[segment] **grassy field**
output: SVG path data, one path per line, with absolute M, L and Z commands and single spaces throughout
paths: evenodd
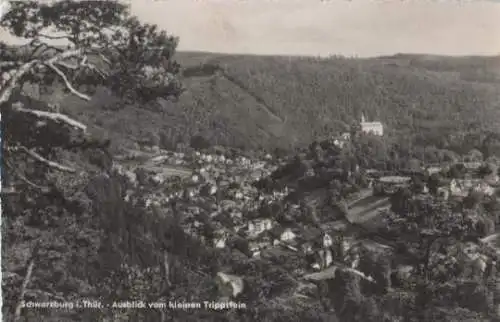
M 261 56 L 182 52 L 176 55 L 184 69 L 183 76 L 187 91 L 178 102 L 160 102 L 146 106 L 126 106 L 119 110 L 108 108 L 117 99 L 100 89 L 91 102 L 83 102 L 56 92 L 45 96 L 44 99 L 61 102 L 64 110 L 91 124 L 98 135 L 111 137 L 119 145 L 132 146 L 134 141 L 147 136 L 161 136 L 164 145 L 179 141 L 187 143 L 192 135 L 200 134 L 214 144 L 256 148 L 289 148 L 306 144 L 315 138 L 346 130 L 349 126 L 358 122 L 363 112 L 369 120 L 383 121 L 389 136 L 410 137 L 416 141 L 434 140 L 438 143 L 468 131 L 500 129 L 500 57 L 450 57 L 415 55 L 400 55 L 367 59 Z

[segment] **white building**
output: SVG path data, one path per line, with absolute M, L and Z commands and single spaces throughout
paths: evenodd
M 224 272 L 218 272 L 215 279 L 219 289 L 223 295 L 232 295 L 232 297 L 236 297 L 243 292 L 245 284 L 243 278 L 235 275 L 223 273 Z
M 316 261 L 311 265 L 314 269 L 318 270 L 322 270 L 328 268 L 333 262 L 333 255 L 331 250 L 325 249 L 321 249 L 316 252 L 317 257 L 317 261 Z
M 329 234 L 325 233 L 323 236 L 323 247 L 326 248 L 332 247 L 333 243 L 333 239 L 332 238 Z
M 464 197 L 468 195 L 471 190 L 484 193 L 486 195 L 491 196 L 495 193 L 495 189 L 488 184 L 484 181 L 479 179 L 473 180 L 469 179 L 461 180 L 457 179 L 453 179 L 450 183 L 449 191 L 450 190 L 450 195 Z
M 296 238 L 296 234 L 290 229 L 288 228 L 284 230 L 280 236 L 280 240 L 286 242 L 292 241 Z
M 265 218 L 267 219 L 259 219 L 248 222 L 248 223 L 247 227 L 249 236 L 253 237 L 257 236 L 265 231 L 272 229 L 273 225 L 273 221 L 270 219 Z
M 361 131 L 368 134 L 369 133 L 380 136 L 383 136 L 383 126 L 381 122 L 366 122 L 364 115 L 365 114 L 362 114 L 361 119 Z
M 349 141 L 351 138 L 351 134 L 348 132 L 344 132 L 341 134 L 341 138 L 346 141 Z
M 339 137 L 335 138 L 333 142 L 337 147 L 342 148 L 351 140 L 351 137 L 349 132 L 343 132 Z
M 218 231 L 216 236 L 213 241 L 215 249 L 216 248 L 221 249 L 226 247 L 229 234 L 225 231 Z

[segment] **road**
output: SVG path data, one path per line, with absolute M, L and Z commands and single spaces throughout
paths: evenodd
M 174 166 L 169 165 L 165 165 L 163 166 L 145 166 L 145 169 L 150 170 L 156 173 L 162 173 L 163 175 L 168 177 L 177 176 L 184 178 L 188 177 L 192 175 L 192 170 L 188 169 L 189 168 Z
M 376 227 L 379 223 L 375 220 L 382 210 L 390 207 L 390 202 L 388 197 L 373 196 L 371 189 L 363 189 L 359 194 L 357 198 L 348 202 L 348 209 L 347 218 L 350 223 L 354 223 L 366 227 Z M 354 226 L 348 224 L 346 220 L 337 220 L 335 221 L 323 223 L 322 227 L 325 229 L 344 229 L 351 230 L 347 227 L 353 228 Z M 356 231 L 360 228 L 358 227 L 353 229 Z
M 370 189 L 362 189 L 359 193 L 359 195 L 353 200 L 349 201 L 348 206 L 350 208 L 354 207 L 361 203 L 367 198 L 371 196 L 372 196 L 372 190 Z
M 136 150 L 130 150 L 127 152 L 135 154 L 135 158 L 132 160 L 123 160 L 120 162 L 128 167 L 134 168 L 141 167 L 147 170 L 152 171 L 156 173 L 160 173 L 167 177 L 178 176 L 182 178 L 188 177 L 192 175 L 193 170 L 186 166 L 177 165 L 161 164 L 161 162 L 168 158 L 168 155 L 164 155 L 155 153 L 147 152 Z
M 380 210 L 390 207 L 390 202 L 388 197 L 373 196 L 370 189 L 365 189 L 360 192 L 360 197 L 353 201 L 349 203 L 348 208 L 348 219 L 352 222 L 356 223 L 361 224 L 373 219 L 379 214 Z

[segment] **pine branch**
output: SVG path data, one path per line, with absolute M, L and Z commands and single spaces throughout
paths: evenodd
M 31 69 L 37 65 L 46 65 L 50 66 L 59 61 L 69 58 L 82 56 L 84 50 L 78 49 L 74 50 L 69 50 L 56 55 L 49 59 L 45 60 L 38 59 L 34 59 L 21 65 L 17 71 L 13 75 L 6 83 L 4 87 L 0 91 L 0 106 L 8 102 L 14 90 L 14 89 L 18 87 L 23 76 L 25 76 Z
M 44 193 L 46 193 L 50 191 L 50 188 L 46 187 L 40 186 L 34 183 L 28 179 L 18 171 L 14 168 L 8 160 L 4 160 L 7 167 L 13 171 L 14 175 L 20 179 L 22 181 L 32 187 L 43 192 Z
M 63 172 L 75 173 L 76 171 L 75 169 L 68 167 L 62 165 L 53 161 L 48 160 L 32 150 L 29 149 L 23 146 L 18 146 L 20 147 L 11 148 L 8 150 L 13 151 L 19 150 L 25 153 L 32 158 L 42 163 L 43 163 L 49 167 Z
M 29 109 L 23 108 L 21 103 L 13 104 L 12 109 L 17 112 L 28 113 L 36 116 L 42 118 L 50 119 L 56 122 L 61 123 L 66 123 L 72 127 L 77 128 L 85 132 L 86 132 L 87 126 L 63 114 L 51 112 L 43 111 Z
M 62 78 L 64 82 L 66 87 L 70 90 L 71 93 L 87 101 L 91 101 L 91 97 L 76 90 L 68 79 L 66 75 L 57 67 L 52 63 L 47 63 L 46 65 L 52 69 L 54 71 Z

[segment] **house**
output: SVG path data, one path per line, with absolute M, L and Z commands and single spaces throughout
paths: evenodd
M 466 170 L 471 171 L 477 170 L 484 164 L 481 162 L 463 162 L 463 165 Z
M 313 246 L 312 242 L 304 242 L 300 244 L 301 248 L 301 249 L 304 254 L 309 255 L 314 253 Z
M 491 174 L 484 176 L 483 179 L 485 182 L 491 186 L 495 186 L 499 184 L 500 182 L 500 177 L 495 173 L 491 173 Z
M 480 242 L 484 244 L 486 244 L 496 249 L 498 253 L 499 251 L 500 253 L 500 233 L 495 233 L 481 239 Z
M 243 279 L 240 277 L 235 275 L 223 273 L 224 272 L 218 272 L 215 279 L 218 287 L 222 294 L 229 297 L 229 296 L 236 297 L 243 292 L 245 284 Z
M 351 134 L 348 132 L 343 132 L 340 137 L 344 140 L 347 141 L 349 141 L 351 138 Z
M 389 195 L 394 193 L 400 188 L 408 187 L 411 181 L 411 177 L 405 176 L 384 176 L 376 180 L 373 186 L 373 194 L 376 195 L 384 194 L 385 195 Z
M 351 263 L 350 264 L 350 267 L 354 269 L 358 268 L 360 261 L 361 257 L 360 257 L 359 253 L 355 252 L 350 252 L 348 255 L 347 262 Z
M 200 195 L 204 197 L 212 196 L 216 194 L 217 192 L 217 188 L 216 186 L 209 183 L 207 183 L 200 188 Z
M 430 176 L 434 174 L 441 173 L 439 172 L 443 171 L 442 167 L 436 166 L 429 166 L 425 168 L 425 171 L 428 176 Z
M 271 234 L 271 229 L 262 232 L 256 236 L 250 237 L 252 239 L 248 241 L 248 243 L 250 252 L 255 256 L 259 256 L 261 251 L 272 246 L 275 246 L 279 244 L 279 239 L 275 237 L 275 236 L 272 232 Z
M 450 191 L 449 187 L 439 187 L 437 190 L 437 196 L 443 200 L 448 200 L 450 195 Z
M 333 261 L 333 255 L 331 250 L 327 249 L 321 249 L 316 252 L 316 261 L 310 266 L 313 268 L 317 270 L 322 270 L 327 268 L 332 265 Z
M 325 233 L 323 236 L 323 246 L 324 248 L 328 248 L 332 247 L 333 243 L 333 239 L 332 238 L 329 234 Z
M 217 238 L 219 239 L 214 240 L 214 247 L 217 248 L 221 249 L 226 247 L 226 243 L 227 239 L 223 237 L 221 238 Z
M 228 232 L 224 230 L 218 230 L 215 235 L 216 235 L 213 240 L 213 244 L 215 248 L 217 248 L 221 249 L 226 247 L 226 244 L 229 237 L 230 236 Z
M 270 247 L 271 243 L 270 241 L 258 240 L 254 241 L 250 241 L 249 244 L 249 249 L 252 255 L 252 257 L 259 257 L 262 250 L 268 248 L 266 247 Z
M 332 264 L 334 255 L 332 251 L 333 239 L 330 234 L 326 233 L 320 229 L 314 228 L 308 228 L 302 230 L 300 234 L 297 238 L 300 242 L 301 251 L 310 258 L 309 265 L 316 270 L 320 270 L 324 269 Z
M 470 179 L 466 180 L 462 180 L 454 179 L 450 181 L 449 191 L 450 191 L 449 195 L 452 196 L 461 197 L 465 197 L 469 194 L 470 190 L 472 187 L 472 182 Z
M 261 235 L 266 237 L 270 242 L 273 246 L 280 245 L 288 245 L 297 246 L 297 239 L 296 241 L 297 235 L 295 230 L 289 227 L 285 228 L 279 225 L 275 225 L 271 229 L 264 232 Z
M 334 137 L 333 142 L 336 145 L 340 147 L 339 145 L 343 145 L 342 146 L 347 143 L 350 142 L 351 138 L 351 134 L 348 132 L 344 132 L 339 135 Z
M 296 234 L 290 228 L 286 228 L 280 235 L 280 240 L 286 242 L 294 241 L 296 237 Z
M 482 192 L 486 195 L 491 196 L 495 193 L 495 189 L 488 184 L 488 183 L 483 180 L 479 179 L 454 179 L 450 182 L 450 186 L 449 188 L 451 197 L 452 196 L 465 197 L 472 191 Z
M 262 245 L 264 244 L 254 242 L 250 242 L 249 245 L 249 249 L 252 257 L 259 257 L 262 249 L 266 249 L 264 248 L 268 246 L 266 244 Z
M 484 194 L 488 196 L 491 196 L 495 193 L 495 189 L 485 181 L 482 181 L 476 185 L 473 189 L 476 191 L 482 192 Z
M 361 130 L 363 133 L 376 135 L 379 136 L 383 136 L 383 126 L 381 122 L 366 122 L 364 115 L 365 114 L 362 114 L 361 119 Z
M 471 243 L 466 243 L 465 247 L 460 251 L 465 255 L 466 265 L 470 268 L 477 273 L 482 274 L 486 273 L 486 271 L 489 267 L 491 270 L 491 266 L 493 263 L 492 258 L 481 252 L 479 245 Z M 491 237 L 487 236 L 489 237 L 481 239 L 482 244 L 488 243 L 487 239 L 493 239 L 496 237 Z
M 343 132 L 345 133 L 341 133 L 339 136 L 333 137 L 331 143 L 332 141 L 334 145 L 340 148 L 343 148 L 346 144 L 350 142 L 351 138 L 351 134 L 348 132 Z
M 311 267 L 317 270 L 322 270 L 332 265 L 333 261 L 333 254 L 332 250 L 333 242 L 333 238 L 328 233 L 323 233 L 321 237 L 318 236 L 313 243 L 306 243 L 303 247 L 307 254 L 314 254 L 314 260 Z M 322 243 L 322 247 L 318 247 L 320 243 L 316 240 L 321 238 Z
M 411 177 L 405 176 L 384 176 L 378 179 L 378 181 L 382 183 L 389 184 L 403 184 L 408 183 L 411 181 Z
M 268 218 L 260 218 L 248 222 L 247 228 L 248 230 L 248 235 L 251 237 L 255 237 L 259 235 L 265 231 L 269 230 L 273 228 L 274 224 L 272 220 Z
M 314 273 L 303 276 L 305 280 L 315 283 L 322 281 L 334 279 L 337 275 L 337 271 L 343 272 L 353 276 L 358 276 L 365 280 L 375 284 L 375 280 L 370 276 L 368 276 L 364 273 L 358 270 L 347 267 L 345 265 L 341 265 L 335 264 L 326 269 L 319 272 Z
M 340 248 L 341 254 L 338 254 L 343 257 L 343 261 L 351 263 L 356 263 L 359 257 L 360 247 L 360 243 L 353 237 L 343 237 L 342 239 L 341 246 L 341 250 Z

